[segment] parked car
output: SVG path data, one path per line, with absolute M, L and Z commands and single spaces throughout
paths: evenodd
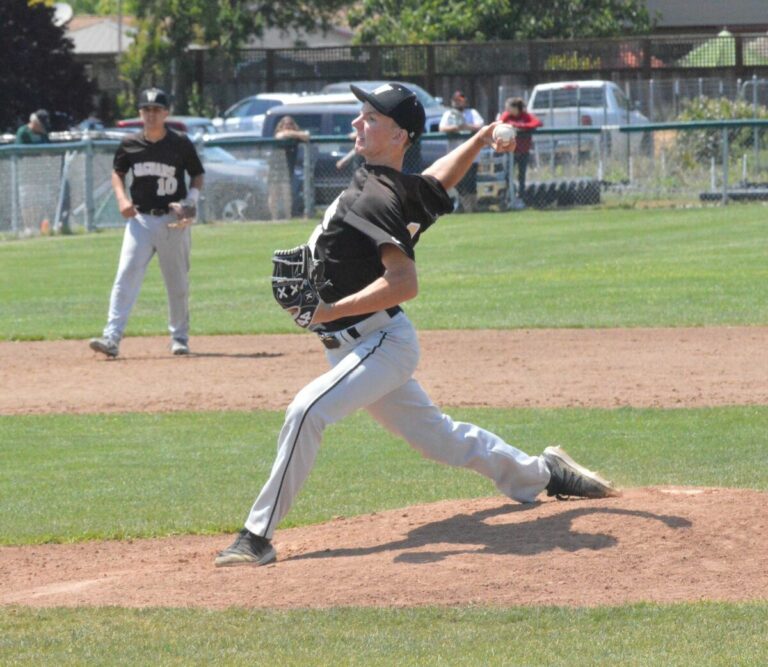
M 215 131 L 215 128 L 211 119 L 203 117 L 189 116 L 169 116 L 165 122 L 166 126 L 178 131 L 184 132 L 194 139 Z M 117 128 L 136 131 L 143 127 L 143 121 L 139 118 L 132 118 L 128 119 L 117 121 Z
M 244 131 L 260 132 L 265 113 L 271 108 L 288 102 L 299 97 L 298 93 L 259 93 L 240 100 L 226 110 L 220 117 L 214 118 L 212 122 L 216 130 L 221 132 Z
M 534 87 L 527 107 L 542 120 L 545 128 L 598 127 L 624 125 L 643 125 L 649 123 L 649 119 L 637 110 L 621 89 L 614 82 L 597 80 L 575 81 L 539 84 Z M 572 152 L 575 147 L 587 155 L 599 150 L 600 134 L 549 135 L 543 134 L 534 141 L 535 149 L 541 158 L 543 154 Z M 639 133 L 622 134 L 618 130 L 612 129 L 604 132 L 610 154 L 626 155 L 628 150 L 635 152 L 642 148 L 649 149 L 650 133 Z
M 205 183 L 202 194 L 205 217 L 210 220 L 258 220 L 269 219 L 269 212 L 267 204 L 267 180 L 268 168 L 265 160 L 256 158 L 247 159 L 237 158 L 221 146 L 204 144 L 199 150 L 201 160 L 205 169 Z
M 443 114 L 448 108 L 442 102 L 441 98 L 433 96 L 420 86 L 409 82 L 399 82 L 414 92 L 424 107 L 426 115 L 425 132 L 438 132 L 439 124 L 441 118 Z M 350 92 L 350 85 L 353 84 L 361 88 L 366 91 L 371 91 L 390 81 L 384 81 L 364 80 L 362 81 L 348 81 L 331 83 L 323 87 L 321 92 L 326 93 L 337 93 Z

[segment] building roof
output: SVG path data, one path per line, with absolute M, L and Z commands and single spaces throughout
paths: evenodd
M 75 54 L 105 54 L 118 52 L 118 17 L 112 16 L 76 15 L 66 25 L 67 36 L 73 41 Z M 248 46 L 252 48 L 293 48 L 297 46 L 317 47 L 328 46 L 345 46 L 350 44 L 352 39 L 352 30 L 342 26 L 334 26 L 326 32 L 318 31 L 291 30 L 287 31 L 274 28 L 265 30 L 262 36 L 249 40 Z M 122 20 L 122 50 L 127 49 L 133 41 L 135 30 L 135 20 L 129 16 L 124 16 Z
M 652 16 L 659 14 L 658 27 L 666 31 L 675 30 L 713 29 L 718 30 L 724 28 L 757 31 L 763 31 L 768 25 L 768 13 L 766 9 L 766 0 L 730 0 L 726 3 L 721 0 L 697 0 L 693 3 L 689 0 L 645 0 L 646 6 Z
M 305 47 L 347 46 L 351 44 L 353 33 L 349 28 L 338 26 L 332 26 L 327 32 L 317 31 L 307 32 L 303 30 L 282 30 L 278 28 L 269 28 L 264 30 L 261 37 L 252 37 L 248 42 L 248 48 L 267 48 L 271 49 Z
M 113 16 L 101 16 L 79 15 L 72 18 L 66 25 L 66 36 L 74 42 L 74 52 L 78 54 L 100 54 L 117 53 L 120 45 L 125 51 L 132 43 L 135 32 L 134 21 L 131 17 L 122 17 L 122 43 L 118 40 L 119 28 L 118 18 Z

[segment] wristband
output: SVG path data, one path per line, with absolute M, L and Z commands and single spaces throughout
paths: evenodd
M 193 201 L 197 204 L 199 200 L 200 194 L 199 190 L 198 189 L 193 187 L 192 189 L 191 187 L 188 193 L 187 198 L 192 200 Z

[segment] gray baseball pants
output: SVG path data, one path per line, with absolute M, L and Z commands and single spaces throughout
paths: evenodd
M 117 341 L 121 340 L 131 311 L 138 297 L 149 262 L 156 252 L 168 297 L 169 331 L 172 338 L 187 343 L 189 336 L 189 282 L 188 277 L 190 265 L 191 235 L 190 227 L 183 229 L 168 228 L 168 223 L 177 219 L 173 213 L 161 216 L 140 213 L 127 222 L 116 276 L 111 293 L 107 324 L 103 332 L 104 337 Z
M 327 351 L 327 357 L 333 368 L 303 388 L 288 407 L 283 427 L 279 435 L 277 456 L 268 480 L 254 503 L 245 525 L 252 533 L 271 538 L 276 527 L 288 511 L 314 464 L 325 427 L 363 407 L 386 429 L 401 437 L 426 457 L 450 465 L 472 469 L 492 480 L 501 493 L 519 502 L 532 502 L 549 482 L 550 472 L 543 458 L 530 456 L 504 442 L 499 436 L 472 424 L 454 421 L 435 406 L 416 380 L 412 378 L 419 359 L 419 347 L 416 333 L 408 317 L 402 312 L 392 318 L 383 310 L 355 326 L 360 338 L 354 338 L 342 332 L 335 335 L 341 346 Z

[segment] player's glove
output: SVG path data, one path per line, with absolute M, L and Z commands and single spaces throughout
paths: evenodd
M 297 325 L 303 328 L 309 328 L 316 309 L 321 302 L 318 290 L 327 284 L 318 268 L 318 264 L 314 262 L 310 248 L 305 244 L 288 250 L 275 250 L 272 259 L 273 263 L 272 286 L 273 295 L 279 305 L 291 315 Z
M 190 198 L 169 204 L 169 209 L 176 215 L 176 220 L 167 224 L 172 228 L 183 228 L 194 223 L 197 213 L 197 208 L 196 203 L 193 199 Z

